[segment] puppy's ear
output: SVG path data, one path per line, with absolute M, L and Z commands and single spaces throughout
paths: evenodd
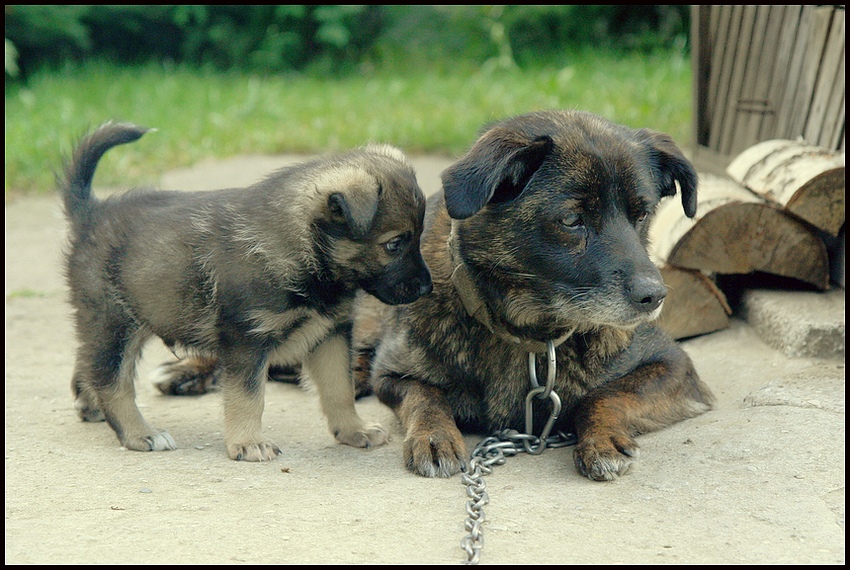
M 505 128 L 495 127 L 483 135 L 464 156 L 442 173 L 442 179 L 447 209 L 450 216 L 455 219 L 465 219 L 476 213 L 488 203 L 508 201 L 517 197 L 543 162 L 553 143 L 550 137 L 544 136 L 532 140 Z
M 328 197 L 328 207 L 333 218 L 348 225 L 351 239 L 362 239 L 367 235 L 373 224 L 378 207 L 380 188 L 357 188 L 351 191 L 331 193 Z
M 683 154 L 669 135 L 647 129 L 643 129 L 638 132 L 649 142 L 657 166 L 661 192 L 661 196 L 672 196 L 676 194 L 676 185 L 677 181 L 681 192 L 681 197 L 683 208 L 687 216 L 691 218 L 695 216 L 697 208 L 697 189 L 698 179 L 696 171 L 692 164 Z
M 377 212 L 381 188 L 376 178 L 363 169 L 355 166 L 343 165 L 321 170 L 313 180 L 317 196 L 326 196 L 327 211 L 325 213 L 331 222 L 347 226 L 349 238 L 362 239 L 370 230 Z

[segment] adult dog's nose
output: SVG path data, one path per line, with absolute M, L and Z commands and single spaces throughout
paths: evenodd
M 667 294 L 667 289 L 663 282 L 653 277 L 639 276 L 632 279 L 626 288 L 629 300 L 634 308 L 642 312 L 651 312 L 657 309 L 662 303 Z

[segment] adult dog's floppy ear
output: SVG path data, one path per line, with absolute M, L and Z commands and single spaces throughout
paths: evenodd
M 513 131 L 498 126 L 483 134 L 464 156 L 442 173 L 442 179 L 446 205 L 449 215 L 455 219 L 465 219 L 476 213 L 488 203 L 508 201 L 518 196 L 542 163 L 553 142 L 547 135 L 530 140 Z
M 696 170 L 692 164 L 683 154 L 669 135 L 647 129 L 640 129 L 639 133 L 649 142 L 657 170 L 656 173 L 658 178 L 662 196 L 672 196 L 676 194 L 676 183 L 678 183 L 681 194 L 681 198 L 684 211 L 688 217 L 694 218 L 697 208 L 697 190 L 698 178 Z
M 367 235 L 371 228 L 378 209 L 378 198 L 379 190 L 360 191 L 365 189 L 358 189 L 358 191 L 344 193 L 340 192 L 334 192 L 328 196 L 328 206 L 333 216 L 347 225 L 352 239 L 362 239 Z

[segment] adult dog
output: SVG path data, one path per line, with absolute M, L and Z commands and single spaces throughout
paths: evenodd
M 696 209 L 697 174 L 669 136 L 646 129 L 633 130 L 585 112 L 544 111 L 514 117 L 489 127 L 465 155 L 442 173 L 443 190 L 428 206 L 421 249 L 434 278 L 434 293 L 409 305 L 391 308 L 364 299 L 356 320 L 355 344 L 360 351 L 360 367 L 367 370 L 371 358 L 371 378 L 377 397 L 395 411 L 404 427 L 403 453 L 407 467 L 420 475 L 448 477 L 465 468 L 469 456 L 460 429 L 484 433 L 509 428 L 524 432 L 529 379 L 529 353 L 546 353 L 551 341 L 555 354 L 554 391 L 564 403 L 553 429 L 576 433 L 574 461 L 579 473 L 595 480 L 611 480 L 626 473 L 639 452 L 635 436 L 710 410 L 714 397 L 701 381 L 687 355 L 653 323 L 660 313 L 667 289 L 646 252 L 647 232 L 658 200 L 680 191 L 685 213 L 692 218 Z M 532 399 L 535 433 L 545 424 L 552 407 Z M 535 370 L 538 377 L 547 378 L 547 367 L 542 361 Z M 379 332 L 367 319 L 379 317 L 384 321 Z
M 331 431 L 339 442 L 362 447 L 385 443 L 387 435 L 380 426 L 365 423 L 356 413 L 350 363 L 351 313 L 356 292 L 362 289 L 391 305 L 414 301 L 431 290 L 431 276 L 418 248 L 426 203 L 412 168 L 400 150 L 386 145 L 372 145 L 343 154 L 320 158 L 280 171 L 247 188 L 200 192 L 168 192 L 139 189 L 100 201 L 93 196 L 91 184 L 97 164 L 108 148 L 140 139 L 147 129 L 128 124 L 108 123 L 81 140 L 59 182 L 71 231 L 66 270 L 79 345 L 72 382 L 76 410 L 83 421 L 107 420 L 126 449 L 146 451 L 176 448 L 171 435 L 146 423 L 135 402 L 134 384 L 136 364 L 146 341 L 156 334 L 170 347 L 185 349 L 217 365 L 223 390 L 226 452 L 233 460 L 262 461 L 275 457 L 281 450 L 260 433 L 268 362 L 301 363 L 315 384 Z

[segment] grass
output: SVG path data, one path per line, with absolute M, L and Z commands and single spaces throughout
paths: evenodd
M 691 77 L 689 60 L 676 53 L 647 56 L 587 53 L 565 57 L 558 65 L 527 69 L 492 69 L 460 64 L 451 72 L 421 69 L 392 73 L 380 70 L 341 78 L 317 78 L 299 74 L 267 76 L 204 71 L 156 65 L 128 68 L 95 62 L 31 76 L 25 86 L 6 86 L 6 196 L 49 191 L 53 188 L 53 174 L 77 138 L 87 130 L 109 119 L 130 121 L 157 129 L 158 133 L 110 154 L 98 170 L 98 184 L 108 185 L 155 182 L 158 173 L 211 157 L 225 157 L 239 154 L 310 153 L 343 149 L 373 141 L 394 143 L 410 154 L 433 153 L 456 156 L 470 146 L 483 124 L 511 115 L 544 108 L 586 109 L 632 127 L 648 127 L 670 133 L 682 146 L 690 143 Z
M 15 290 L 8 293 L 5 295 L 6 300 L 14 298 L 38 298 L 45 297 L 46 293 L 42 291 L 35 291 L 31 289 L 18 289 L 20 290 Z

